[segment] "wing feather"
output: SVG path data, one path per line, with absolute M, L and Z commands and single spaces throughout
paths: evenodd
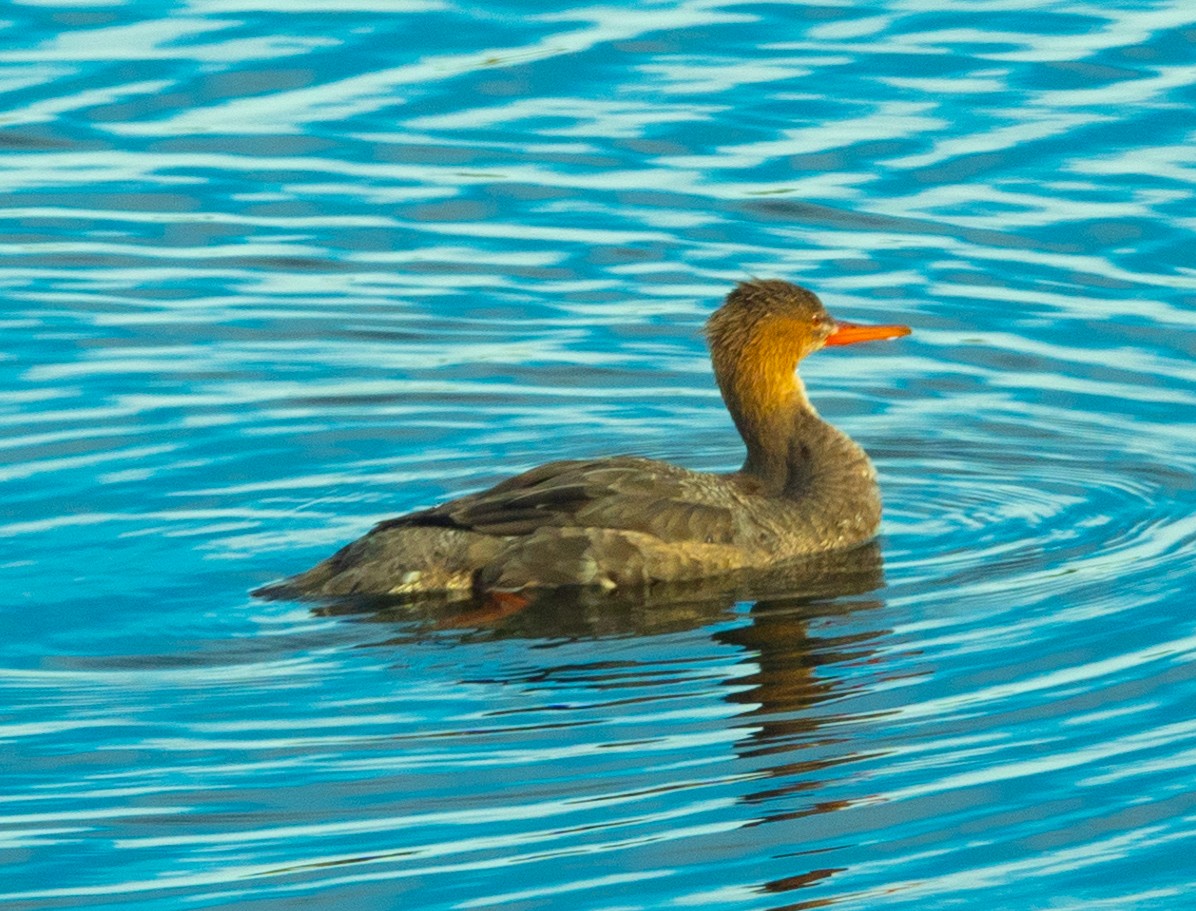
M 485 490 L 436 507 L 383 522 L 378 529 L 406 526 L 448 526 L 495 536 L 526 536 L 542 528 L 574 527 L 641 532 L 672 541 L 686 540 L 707 543 L 731 543 L 741 529 L 735 517 L 736 500 L 723 484 L 711 484 L 713 478 L 660 462 L 632 456 L 592 461 L 551 462 Z

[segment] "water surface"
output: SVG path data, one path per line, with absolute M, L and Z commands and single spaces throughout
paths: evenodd
M 882 2 L 808 6 L 675 1 L 549 11 L 533 4 L 188 2 L 182 5 L 11 3 L 2 22 L 0 402 L 0 624 L 0 908 L 731 908 L 1177 908 L 1196 883 L 1196 646 L 1191 565 L 1196 533 L 1196 281 L 1192 253 L 1195 12 L 1185 3 Z M 743 457 L 710 375 L 698 327 L 733 283 L 751 275 L 802 281 L 843 318 L 909 322 L 916 333 L 900 342 L 816 356 L 802 371 L 821 412 L 868 448 L 881 474 L 887 517 L 874 562 L 821 584 L 761 593 L 709 591 L 665 605 L 554 602 L 507 618 L 254 601 L 250 588 L 307 566 L 382 518 L 478 487 L 551 458 L 633 452 L 720 471 Z

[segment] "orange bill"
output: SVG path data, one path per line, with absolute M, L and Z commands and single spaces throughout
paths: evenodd
M 875 340 L 891 339 L 905 336 L 911 333 L 910 327 L 902 325 L 866 325 L 835 321 L 835 329 L 825 341 L 825 346 L 840 346 Z

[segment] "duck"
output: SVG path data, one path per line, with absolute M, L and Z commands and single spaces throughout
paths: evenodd
M 742 467 L 730 473 L 698 472 L 660 460 L 632 455 L 554 461 L 518 474 L 485 490 L 387 520 L 306 571 L 254 591 L 258 596 L 327 599 L 348 596 L 469 597 L 573 588 L 628 592 L 668 584 L 774 568 L 823 554 L 858 548 L 874 539 L 881 521 L 881 500 L 875 468 L 859 444 L 822 418 L 811 402 L 796 367 L 817 350 L 909 335 L 906 325 L 865 325 L 834 320 L 814 292 L 788 281 L 755 279 L 738 283 L 703 328 L 718 389 L 747 450 Z

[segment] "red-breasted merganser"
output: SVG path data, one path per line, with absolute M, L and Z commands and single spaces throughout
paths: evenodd
M 573 586 L 625 588 L 769 568 L 815 554 L 855 547 L 873 538 L 879 526 L 881 506 L 874 468 L 861 447 L 817 415 L 795 370 L 801 358 L 821 348 L 907 335 L 911 329 L 900 325 L 864 326 L 832 320 L 814 293 L 781 280 L 756 280 L 739 284 L 707 322 L 705 330 L 717 383 L 748 452 L 742 468 L 730 474 L 699 473 L 656 460 L 631 456 L 553 462 L 520 474 L 487 490 L 383 522 L 308 571 L 256 592 L 273 597 L 331 597 L 353 595 L 485 594 Z

